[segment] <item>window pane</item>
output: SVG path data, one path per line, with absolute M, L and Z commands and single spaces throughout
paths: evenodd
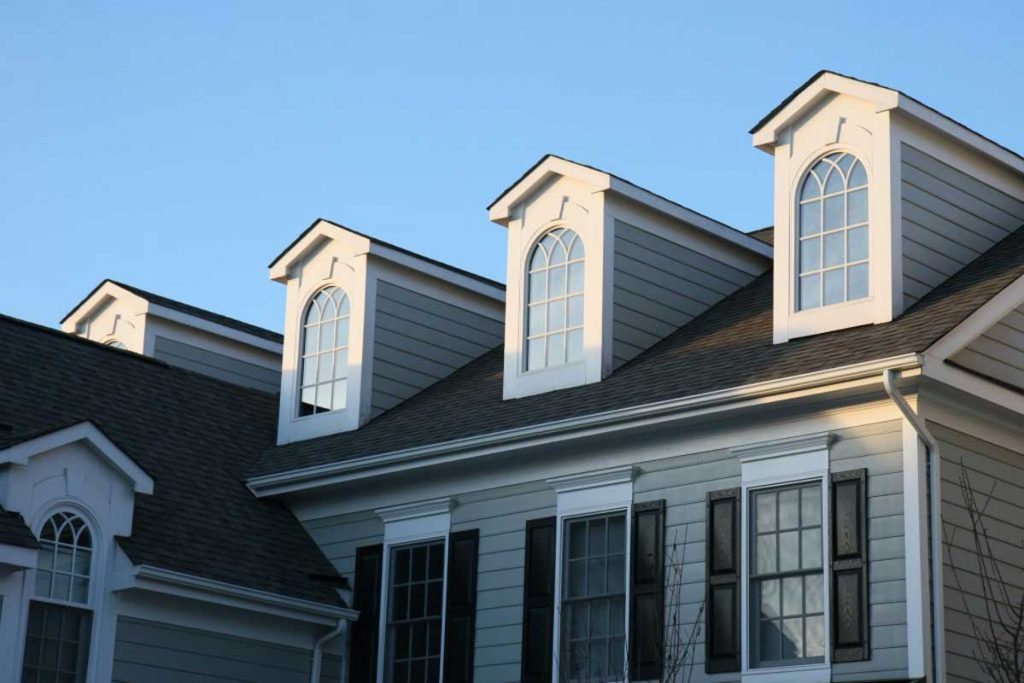
M 777 618 L 781 616 L 779 579 L 760 581 L 760 600 L 761 618 Z
M 832 169 L 829 174 L 825 182 L 825 193 L 830 194 L 838 192 L 842 192 L 845 188 L 845 183 L 842 173 L 835 169 Z
M 834 270 L 826 271 L 824 275 L 824 287 L 825 291 L 824 298 L 824 303 L 827 305 L 844 302 L 844 281 L 845 273 L 843 268 Z
M 583 557 L 586 552 L 586 522 L 580 521 L 569 524 L 569 555 L 570 559 Z
M 794 489 L 780 492 L 778 495 L 779 519 L 779 529 L 793 529 L 799 527 L 799 491 Z
M 558 267 L 549 271 L 549 290 L 548 297 L 564 296 L 566 293 L 566 271 L 564 267 Z
M 801 498 L 801 524 L 804 526 L 812 526 L 820 524 L 821 518 L 821 496 L 820 489 L 816 486 L 802 488 L 800 492 Z
M 779 539 L 779 571 L 788 571 L 799 568 L 800 556 L 800 550 L 799 546 L 800 532 L 798 531 L 781 532 L 778 537 Z
M 862 164 L 858 160 L 850 173 L 850 179 L 848 184 L 850 188 L 854 188 L 867 185 L 867 178 Z
M 804 577 L 805 585 L 805 605 L 807 613 L 823 613 L 823 577 L 819 574 Z
M 782 580 L 782 612 L 783 616 L 803 615 L 803 577 L 787 577 Z
M 776 494 L 772 493 L 756 494 L 756 532 L 763 532 L 772 531 L 776 530 Z
M 440 673 L 441 620 L 444 585 L 443 577 L 445 545 L 444 541 L 432 541 L 391 549 L 389 579 L 390 584 L 386 647 L 386 678 L 390 681 L 437 681 Z
M 864 263 L 848 267 L 848 299 L 853 300 L 867 297 L 869 292 L 868 275 L 868 264 Z
M 868 259 L 868 228 L 864 226 L 848 231 L 848 261 L 853 262 Z
M 821 304 L 821 274 L 800 277 L 800 308 L 804 310 L 819 307 Z
M 760 623 L 760 662 L 770 662 L 779 660 L 781 656 L 780 640 L 781 636 L 781 621 L 765 621 Z
M 847 209 L 848 213 L 847 222 L 848 225 L 855 225 L 867 221 L 867 190 L 863 189 L 849 193 L 847 200 Z
M 548 325 L 547 329 L 553 331 L 565 329 L 565 300 L 557 300 L 548 303 Z
M 823 258 L 825 267 L 831 267 L 845 263 L 845 232 L 838 232 L 829 234 L 824 237 L 824 256 Z
M 545 338 L 540 338 L 527 341 L 528 351 L 527 369 L 536 369 L 544 366 L 545 350 Z
M 782 649 L 781 654 L 783 659 L 795 659 L 803 657 L 803 618 L 783 619 Z
M 824 656 L 824 618 L 820 616 L 808 617 L 805 624 L 806 634 L 805 645 L 806 649 L 805 656 L 809 658 L 816 658 Z
M 817 568 L 822 566 L 822 532 L 820 528 L 817 529 L 809 529 L 802 532 L 801 567 L 805 569 Z
M 547 339 L 547 366 L 556 365 L 565 363 L 565 336 L 563 332 L 558 334 L 550 335 Z
M 771 573 L 777 571 L 776 558 L 776 536 L 772 534 L 757 537 L 756 554 L 756 571 L 758 574 Z
M 800 235 L 804 236 L 816 234 L 821 231 L 821 200 L 801 205 L 799 211 Z
M 622 515 L 609 520 L 608 524 L 609 530 L 609 552 L 614 553 L 623 553 L 625 550 L 625 519 Z
M 812 238 L 800 242 L 800 272 L 803 273 L 810 271 L 815 271 L 821 268 L 821 238 Z
M 567 362 L 575 362 L 581 360 L 583 356 L 583 333 L 581 329 L 571 330 L 567 335 Z
M 573 296 L 568 299 L 568 323 L 570 327 L 578 326 L 583 324 L 583 296 Z
M 824 200 L 824 228 L 825 230 L 843 227 L 845 223 L 844 200 L 843 194 L 838 196 L 830 197 Z
M 540 271 L 542 272 L 529 274 L 529 302 L 539 301 L 545 299 L 547 294 L 547 271 Z
M 800 198 L 802 200 L 807 200 L 820 196 L 820 185 L 815 175 L 811 173 L 808 173 L 801 189 Z
M 584 271 L 584 265 L 582 262 L 569 265 L 569 277 L 568 290 L 570 293 L 583 292 Z

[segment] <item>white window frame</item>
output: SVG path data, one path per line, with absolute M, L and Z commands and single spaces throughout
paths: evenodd
M 314 289 L 305 297 L 299 316 L 298 325 L 299 329 L 297 347 L 297 370 L 295 374 L 292 412 L 294 421 L 304 421 L 324 415 L 344 413 L 349 408 L 352 393 L 349 389 L 350 379 L 353 326 L 353 302 L 348 291 L 343 285 L 333 282 L 327 282 Z M 348 320 L 349 329 L 344 349 L 346 353 L 345 395 L 344 404 L 340 408 L 301 415 L 303 376 L 306 361 L 304 351 L 306 340 L 307 327 L 306 320 L 317 296 L 322 292 L 333 289 L 340 290 L 344 301 L 348 301 L 349 313 L 344 318 Z M 340 379 L 335 376 L 329 381 L 332 385 Z M 340 349 L 336 346 L 328 352 L 334 354 Z M 321 319 L 317 324 L 321 330 L 324 324 Z M 318 349 L 316 356 L 319 360 L 321 354 Z M 314 382 L 314 390 L 320 383 Z M 333 321 L 342 319 L 340 315 Z M 333 372 L 337 372 L 332 364 Z
M 378 630 L 377 683 L 385 683 L 387 671 L 386 647 L 390 585 L 389 585 L 392 548 L 415 543 L 444 540 L 443 588 L 442 595 L 440 666 L 439 681 L 444 681 L 445 636 L 447 615 L 448 569 L 452 501 L 449 497 L 388 507 L 375 510 L 376 514 L 384 521 L 384 539 L 382 547 L 381 589 Z
M 830 514 L 829 455 L 830 433 L 821 433 L 732 449 L 741 466 L 741 631 L 741 678 L 744 683 L 827 683 L 831 680 L 830 549 Z M 823 591 L 825 647 L 824 662 L 804 665 L 752 668 L 751 655 L 753 640 L 751 633 L 750 576 L 750 507 L 751 493 L 764 488 L 819 482 L 822 488 L 822 565 L 824 577 Z
M 562 565 L 566 523 L 574 519 L 623 512 L 625 516 L 625 539 L 626 557 L 624 577 L 625 585 L 625 611 L 624 666 L 628 675 L 629 661 L 629 631 L 631 603 L 632 517 L 633 499 L 633 484 L 637 471 L 632 465 L 554 478 L 546 482 L 557 491 L 557 505 L 555 551 L 554 620 L 552 636 L 552 677 L 556 683 L 560 680 L 562 581 L 564 572 Z

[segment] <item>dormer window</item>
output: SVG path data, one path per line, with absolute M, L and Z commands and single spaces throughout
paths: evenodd
M 299 415 L 304 416 L 338 410 L 345 407 L 347 388 L 350 304 L 347 295 L 340 287 L 330 286 L 318 291 L 309 303 L 304 320 L 302 346 Z
M 547 232 L 533 248 L 528 261 L 527 301 L 528 305 L 526 330 L 527 342 L 526 370 L 530 371 L 577 362 L 583 359 L 584 247 L 579 235 L 571 229 L 559 227 Z
M 822 158 L 807 172 L 800 188 L 798 217 L 799 229 L 798 233 L 799 284 L 798 309 L 805 310 L 866 298 L 869 293 L 868 242 L 868 180 L 863 164 L 852 154 L 837 151 Z

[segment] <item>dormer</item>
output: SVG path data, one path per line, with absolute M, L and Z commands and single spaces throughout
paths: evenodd
M 125 284 L 105 279 L 84 298 L 60 323 L 63 331 L 113 347 L 156 358 L 177 366 L 237 384 L 274 393 L 279 388 L 282 339 L 280 334 Z
M 600 381 L 619 367 L 767 269 L 771 260 L 772 247 L 732 228 L 603 171 L 548 154 L 488 206 L 490 219 L 508 229 L 506 321 L 503 398 L 511 399 Z
M 270 264 L 270 278 L 287 286 L 283 362 L 280 390 L 278 444 L 356 429 L 501 343 L 505 292 L 501 284 L 416 254 L 326 220 L 318 219 Z
M 891 321 L 939 284 L 1024 223 L 1024 159 L 901 92 L 830 72 L 820 72 L 785 100 L 751 130 L 754 146 L 774 156 L 774 342 L 850 327 Z

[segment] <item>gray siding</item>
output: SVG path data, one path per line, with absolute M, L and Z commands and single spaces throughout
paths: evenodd
M 276 394 L 280 389 L 280 371 L 247 362 L 229 356 L 163 337 L 157 336 L 154 342 L 154 357 L 170 364 L 214 377 L 222 380 Z
M 906 634 L 905 573 L 903 545 L 902 446 L 900 423 L 896 421 L 840 431 L 831 452 L 831 467 L 833 472 L 868 467 L 869 562 L 869 595 L 872 650 L 870 661 L 833 665 L 833 681 L 865 681 L 895 679 L 905 675 L 907 666 Z M 675 576 L 683 587 L 676 594 L 682 617 L 689 627 L 698 614 L 704 598 L 706 494 L 711 491 L 740 486 L 740 464 L 726 451 L 716 451 L 643 467 L 645 473 L 636 481 L 635 502 L 666 499 L 666 582 L 670 587 Z M 695 681 L 736 681 L 737 675 L 704 676 L 703 672 L 703 635 L 696 654 Z
M 1004 237 L 1024 224 L 1024 198 L 1010 196 L 906 144 L 901 145 L 901 173 L 904 304 L 908 307 Z
M 373 356 L 372 415 L 376 416 L 401 402 L 500 344 L 503 337 L 503 322 L 381 280 L 377 289 Z
M 328 560 L 332 562 L 342 576 L 348 577 L 351 584 L 354 574 L 356 549 L 362 546 L 378 544 L 383 541 L 383 522 L 373 511 L 367 511 L 353 514 L 335 516 L 304 522 L 304 527 L 320 548 Z
M 1024 450 L 1014 452 L 943 426 L 932 424 L 931 429 L 940 443 L 942 515 L 944 540 L 944 620 L 946 639 L 947 681 L 988 681 L 976 659 L 981 646 L 975 634 L 975 628 L 986 630 L 978 559 L 973 540 L 973 532 L 963 500 L 960 473 L 964 467 L 983 513 L 986 529 L 992 541 L 993 552 L 1012 594 L 1018 595 L 1024 583 L 1024 459 Z
M 1024 388 L 1024 304 L 1008 314 L 1008 315 L 965 348 L 953 356 L 952 360 L 963 367 L 1001 382 L 1020 388 Z
M 118 618 L 112 681 L 116 683 L 206 683 L 229 682 L 266 683 L 308 683 L 312 649 L 294 648 L 253 640 L 125 617 Z M 325 656 L 323 680 L 340 680 L 340 658 Z
M 615 226 L 612 348 L 613 364 L 616 368 L 691 320 L 718 301 L 753 279 L 753 275 L 647 231 L 617 220 Z

